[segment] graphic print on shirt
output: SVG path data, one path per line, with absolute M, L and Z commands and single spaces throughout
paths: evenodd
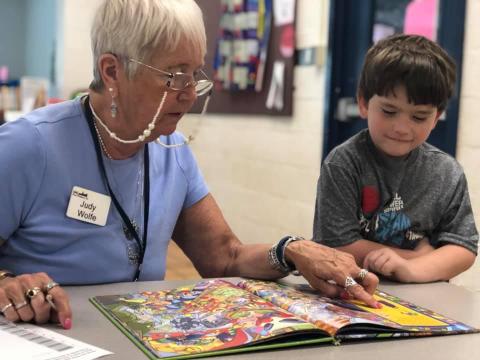
M 416 233 L 411 230 L 412 223 L 409 217 L 403 212 L 404 204 L 402 198 L 396 193 L 383 209 L 378 209 L 380 195 L 374 186 L 365 186 L 362 190 L 362 212 L 360 215 L 360 226 L 362 235 L 366 239 L 378 242 L 384 244 L 390 244 L 399 247 L 412 248 L 419 239 L 423 238 L 422 234 Z

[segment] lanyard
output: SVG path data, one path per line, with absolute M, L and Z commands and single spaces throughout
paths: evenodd
M 143 236 L 142 241 L 131 221 L 120 204 L 113 191 L 109 182 L 98 138 L 94 126 L 94 118 L 89 105 L 89 97 L 86 97 L 84 107 L 86 118 L 95 147 L 97 158 L 102 175 L 105 181 L 112 200 L 123 221 L 129 232 L 133 235 L 138 246 L 140 254 L 136 272 L 133 280 L 137 282 L 142 268 L 147 242 L 149 207 L 149 196 L 150 192 L 149 177 L 149 159 L 148 144 L 145 144 L 144 149 L 144 184 L 143 188 L 144 210 L 144 219 Z

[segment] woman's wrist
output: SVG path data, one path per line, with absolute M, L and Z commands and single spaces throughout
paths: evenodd
M 290 272 L 294 275 L 301 275 L 296 267 L 295 262 L 292 258 L 292 254 L 298 253 L 298 248 L 302 246 L 301 244 L 306 242 L 308 240 L 306 240 L 302 237 L 293 237 L 291 240 L 286 243 L 283 249 L 282 258 L 285 263 L 291 268 Z
M 305 240 L 300 237 L 292 236 L 288 235 L 283 238 L 277 243 L 272 246 L 269 250 L 268 255 L 268 260 L 270 265 L 276 270 L 280 272 L 285 274 L 292 273 L 296 274 L 296 269 L 293 261 L 289 261 L 285 253 L 287 247 L 292 243 L 299 240 Z

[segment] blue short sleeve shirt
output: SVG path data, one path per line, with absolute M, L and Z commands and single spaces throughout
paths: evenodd
M 98 163 L 94 144 L 79 99 L 38 109 L 23 118 L 0 127 L 0 255 L 0 267 L 18 274 L 40 272 L 45 272 L 56 281 L 65 284 L 87 284 L 132 281 L 137 267 L 127 256 L 132 242 L 124 234 L 122 220 L 115 206 L 111 203 L 105 227 L 70 218 L 65 216 L 73 187 L 77 186 L 109 196 L 106 184 Z M 155 143 L 149 143 L 150 193 L 148 239 L 144 261 L 139 280 L 159 280 L 164 279 L 167 247 L 181 211 L 193 205 L 208 194 L 208 189 L 191 151 L 188 146 L 166 149 Z M 105 165 L 110 184 L 117 198 L 129 217 L 136 218 L 141 225 L 143 213 L 138 211 L 141 196 L 139 172 L 142 165 L 143 151 L 126 160 L 112 160 L 104 158 Z M 166 143 L 181 143 L 183 139 L 180 134 L 175 133 L 162 139 Z

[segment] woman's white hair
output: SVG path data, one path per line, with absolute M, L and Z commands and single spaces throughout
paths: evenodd
M 185 38 L 191 42 L 191 46 L 204 57 L 206 52 L 206 38 L 202 12 L 194 0 L 105 0 L 100 6 L 96 13 L 91 30 L 91 42 L 94 64 L 94 79 L 89 87 L 94 90 L 101 90 L 104 86 L 98 66 L 99 57 L 103 54 L 108 53 L 116 55 L 119 60 L 123 62 L 127 75 L 130 79 L 136 74 L 137 64 L 129 61 L 130 58 L 148 62 L 155 51 L 159 49 L 169 54 L 176 49 L 180 39 Z

